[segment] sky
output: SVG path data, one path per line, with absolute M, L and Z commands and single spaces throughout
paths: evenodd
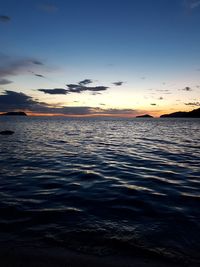
M 200 107 L 200 0 L 46 0 L 0 0 L 0 112 L 24 110 L 30 114 L 63 114 L 69 116 L 135 116 L 148 113 L 154 116 L 177 111 L 188 111 Z

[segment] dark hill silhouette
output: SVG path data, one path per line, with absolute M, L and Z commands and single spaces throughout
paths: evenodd
M 146 114 L 144 115 L 136 116 L 136 118 L 152 118 L 154 117 L 148 114 Z
M 200 108 L 187 112 L 175 112 L 170 114 L 166 114 L 159 116 L 162 118 L 170 117 L 179 118 L 200 118 Z
M 24 112 L 8 112 L 6 113 L 0 114 L 0 115 L 5 116 L 26 116 L 28 115 Z

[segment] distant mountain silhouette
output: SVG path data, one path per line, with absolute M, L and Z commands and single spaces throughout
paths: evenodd
M 8 112 L 6 113 L 0 114 L 0 115 L 5 116 L 26 116 L 28 115 L 24 112 Z
M 146 114 L 144 115 L 136 116 L 136 118 L 152 118 L 154 117 L 148 114 Z
M 159 116 L 162 118 L 170 117 L 179 118 L 200 118 L 200 108 L 187 112 L 175 112 L 170 114 L 166 114 Z

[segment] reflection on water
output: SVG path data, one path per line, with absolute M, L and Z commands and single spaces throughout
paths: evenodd
M 0 117 L 0 130 L 15 130 L 14 136 L 0 136 L 0 220 L 1 232 L 7 233 L 9 238 L 19 240 L 28 239 L 67 247 L 89 253 L 101 254 L 124 250 L 131 252 L 139 251 L 176 257 L 184 257 L 197 260 L 200 247 L 200 212 L 199 207 L 200 195 L 199 191 L 200 187 L 200 144 L 200 119 L 194 119 L 85 119 L 18 117 Z

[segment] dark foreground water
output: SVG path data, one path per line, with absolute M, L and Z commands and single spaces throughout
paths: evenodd
M 160 255 L 164 257 L 185 258 L 192 261 L 198 261 L 200 257 L 200 127 L 200 119 L 81 119 L 22 117 L 0 117 L 0 130 L 14 130 L 15 134 L 11 136 L 0 136 L 0 245 L 3 246 L 10 242 L 18 244 L 29 241 L 33 243 L 60 246 L 91 254 L 105 255 L 124 251 L 131 254 L 135 253 Z

